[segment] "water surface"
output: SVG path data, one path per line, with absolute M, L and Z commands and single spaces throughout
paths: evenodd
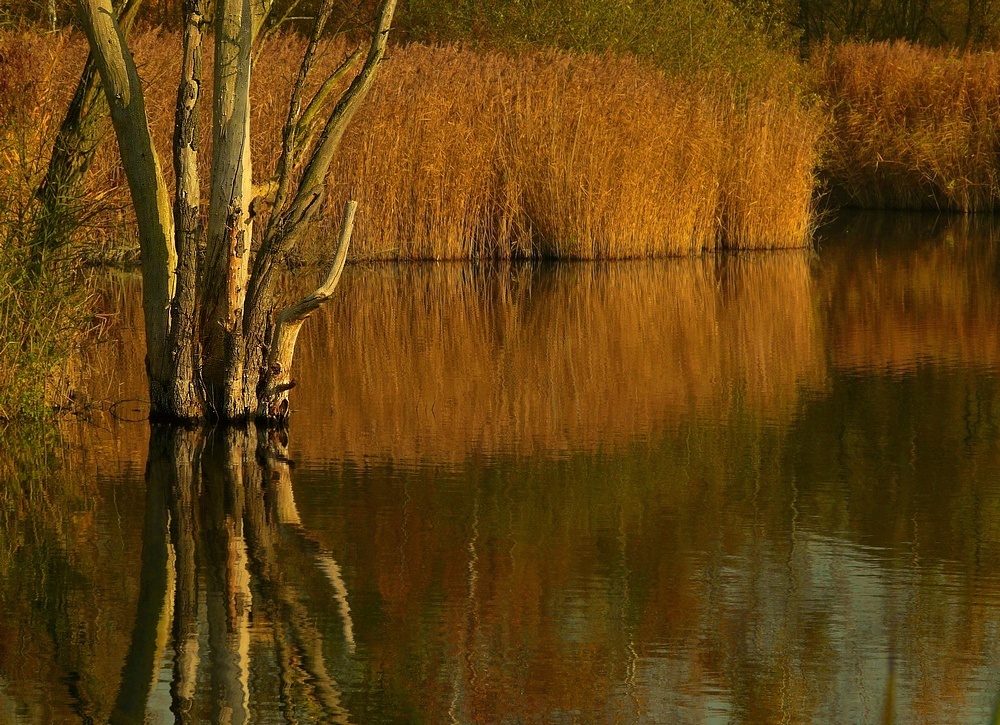
M 334 304 L 305 327 L 288 436 L 257 431 L 150 431 L 145 415 L 137 286 L 129 276 L 107 279 L 104 305 L 120 312 L 110 335 L 73 374 L 90 419 L 66 421 L 59 437 L 9 431 L 0 458 L 0 721 L 123 720 L 397 722 L 881 722 L 888 703 L 898 722 L 987 722 L 1000 689 L 1000 284 L 996 224 L 984 220 L 847 217 L 822 231 L 817 250 L 612 264 L 500 265 L 435 264 L 350 267 Z

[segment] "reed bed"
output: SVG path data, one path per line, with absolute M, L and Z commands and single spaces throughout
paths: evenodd
M 446 259 L 542 257 L 593 259 L 682 255 L 716 249 L 801 247 L 808 244 L 813 217 L 812 192 L 823 118 L 791 91 L 761 88 L 749 93 L 720 78 L 678 79 L 637 58 L 532 50 L 515 55 L 447 46 L 410 45 L 393 48 L 374 89 L 348 131 L 332 172 L 327 217 L 299 250 L 303 262 L 329 257 L 343 201 L 350 197 L 361 203 L 353 248 L 356 259 Z M 267 179 L 277 160 L 288 90 L 305 41 L 290 33 L 271 42 L 258 64 L 253 86 L 255 178 Z M 171 33 L 138 33 L 132 44 L 149 92 L 150 122 L 162 155 L 169 154 L 179 38 Z M 115 189 L 105 208 L 103 229 L 133 229 L 114 139 L 108 138 L 94 163 L 93 189 Z M 120 257 L 120 240 L 101 233 L 91 234 L 97 256 Z M 317 77 L 337 66 L 347 46 L 333 41 L 319 60 Z M 71 85 L 82 54 L 78 47 L 53 77 L 56 84 Z M 207 121 L 202 128 L 202 149 L 210 149 Z M 68 99 L 71 88 L 58 88 L 52 94 Z
M 833 203 L 868 208 L 944 209 L 965 212 L 992 211 L 1000 207 L 1000 162 L 996 153 L 1000 145 L 1000 56 L 992 52 L 965 53 L 927 48 L 903 42 L 826 46 L 811 61 L 819 91 L 833 120 L 823 166 Z
M 363 213 L 358 226 L 359 256 L 417 259 L 541 257 L 567 259 L 633 258 L 691 254 L 706 250 L 799 247 L 807 245 L 812 221 L 812 194 L 822 120 L 791 95 L 767 91 L 741 98 L 726 83 L 673 79 L 643 61 L 626 57 L 582 55 L 550 51 L 512 55 L 463 49 L 412 45 L 398 49 L 347 136 L 333 174 L 332 207 L 338 209 L 349 196 L 359 200 Z

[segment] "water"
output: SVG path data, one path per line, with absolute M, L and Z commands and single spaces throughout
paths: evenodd
M 113 332 L 73 374 L 90 421 L 66 421 L 59 437 L 9 430 L 0 457 L 0 721 L 189 721 L 458 722 L 881 722 L 889 704 L 898 723 L 988 722 L 1000 689 L 1000 226 L 990 221 L 901 216 L 889 218 L 848 217 L 822 231 L 817 251 L 610 264 L 350 267 L 335 304 L 305 328 L 289 433 L 152 431 L 145 421 L 136 286 L 130 278 L 108 278 L 104 305 L 123 309 Z

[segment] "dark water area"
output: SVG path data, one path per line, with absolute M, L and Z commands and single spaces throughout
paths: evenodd
M 268 431 L 152 429 L 146 422 L 137 283 L 128 276 L 107 278 L 102 306 L 117 313 L 110 333 L 75 370 L 79 398 L 93 407 L 54 432 L 7 430 L 0 456 L 0 722 L 189 722 L 516 723 L 884 722 L 887 708 L 899 723 L 986 723 L 993 717 L 1000 684 L 1000 223 L 989 218 L 846 216 L 820 230 L 816 250 L 608 264 L 502 265 L 429 264 L 349 267 L 335 302 L 304 329 L 288 436 Z

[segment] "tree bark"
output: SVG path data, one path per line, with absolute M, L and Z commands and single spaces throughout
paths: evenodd
M 143 302 L 147 349 L 146 364 L 152 403 L 167 398 L 165 391 L 171 385 L 172 367 L 167 345 L 177 257 L 173 242 L 174 230 L 169 195 L 158 158 L 151 140 L 140 79 L 109 0 L 78 0 L 79 14 L 100 74 L 137 218 L 143 279 Z
M 199 244 L 201 232 L 198 162 L 199 157 L 197 143 L 202 83 L 202 39 L 203 0 L 184 0 L 185 19 L 182 68 L 176 104 L 174 144 L 175 196 L 174 202 L 175 236 L 174 242 L 178 261 L 175 293 L 171 307 L 172 326 L 168 338 L 172 369 L 168 400 L 156 401 L 150 408 L 157 416 L 182 419 L 195 419 L 204 415 L 204 395 L 199 381 L 200 353 L 198 322 L 198 293 Z
M 253 218 L 249 210 L 253 198 L 250 150 L 250 81 L 253 21 L 249 0 L 219 0 L 216 6 L 212 183 L 209 211 L 206 267 L 203 279 L 205 304 L 202 325 L 204 340 L 202 376 L 205 384 L 208 409 L 222 419 L 234 420 L 248 417 L 252 408 L 243 383 L 244 362 L 242 317 L 245 300 L 253 231 Z

